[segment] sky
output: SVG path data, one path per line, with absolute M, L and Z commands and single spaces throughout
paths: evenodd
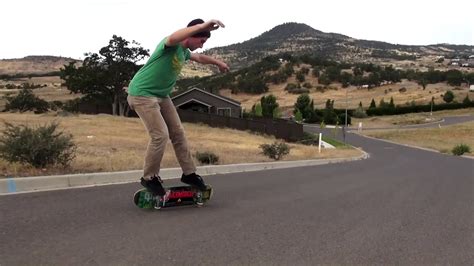
M 0 59 L 21 58 L 30 55 L 50 55 L 84 59 L 84 53 L 92 52 L 97 53 L 102 47 L 106 46 L 114 34 L 130 41 L 135 40 L 143 47 L 152 52 L 161 39 L 186 26 L 189 21 L 196 18 L 221 20 L 226 26 L 215 31 L 205 45 L 204 49 L 244 42 L 286 22 L 304 23 L 320 31 L 338 33 L 355 38 L 388 42 L 393 44 L 422 45 L 444 43 L 474 45 L 474 1 L 470 0 L 329 0 L 322 1 L 318 0 L 220 0 L 182 1 L 159 0 L 1 0 L 0 5 L 1 15 Z

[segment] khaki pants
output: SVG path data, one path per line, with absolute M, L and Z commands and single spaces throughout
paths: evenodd
M 171 139 L 177 159 L 185 175 L 196 172 L 196 167 L 192 158 L 186 139 L 184 130 L 174 104 L 169 97 L 165 98 L 134 96 L 129 95 L 127 100 L 131 108 L 137 113 L 149 134 L 150 138 L 146 152 L 144 166 L 144 178 L 149 179 L 155 175 L 159 176 L 160 166 L 168 140 Z

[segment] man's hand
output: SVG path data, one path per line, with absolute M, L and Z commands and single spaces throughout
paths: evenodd
M 220 27 L 224 28 L 225 26 L 222 22 L 218 20 L 213 19 L 208 21 L 204 23 L 203 22 L 203 27 L 205 31 L 212 31 L 218 29 Z
M 225 73 L 229 71 L 230 70 L 229 66 L 225 63 L 224 62 L 220 62 L 216 64 L 219 69 L 219 70 L 221 73 Z

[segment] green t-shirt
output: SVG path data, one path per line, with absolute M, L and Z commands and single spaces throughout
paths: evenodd
M 164 98 L 169 96 L 175 84 L 182 67 L 186 61 L 190 59 L 191 54 L 189 50 L 180 45 L 169 47 L 165 45 L 167 38 L 164 38 L 158 45 L 146 64 L 136 73 L 129 85 L 128 92 L 130 96 L 140 96 Z

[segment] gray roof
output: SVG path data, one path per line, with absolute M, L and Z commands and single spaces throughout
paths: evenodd
M 199 91 L 205 94 L 207 94 L 220 99 L 228 102 L 235 105 L 240 107 L 241 105 L 241 103 L 237 101 L 227 97 L 220 95 L 214 94 L 204 90 L 195 87 L 173 97 L 171 98 L 173 99 L 178 98 L 195 90 Z

